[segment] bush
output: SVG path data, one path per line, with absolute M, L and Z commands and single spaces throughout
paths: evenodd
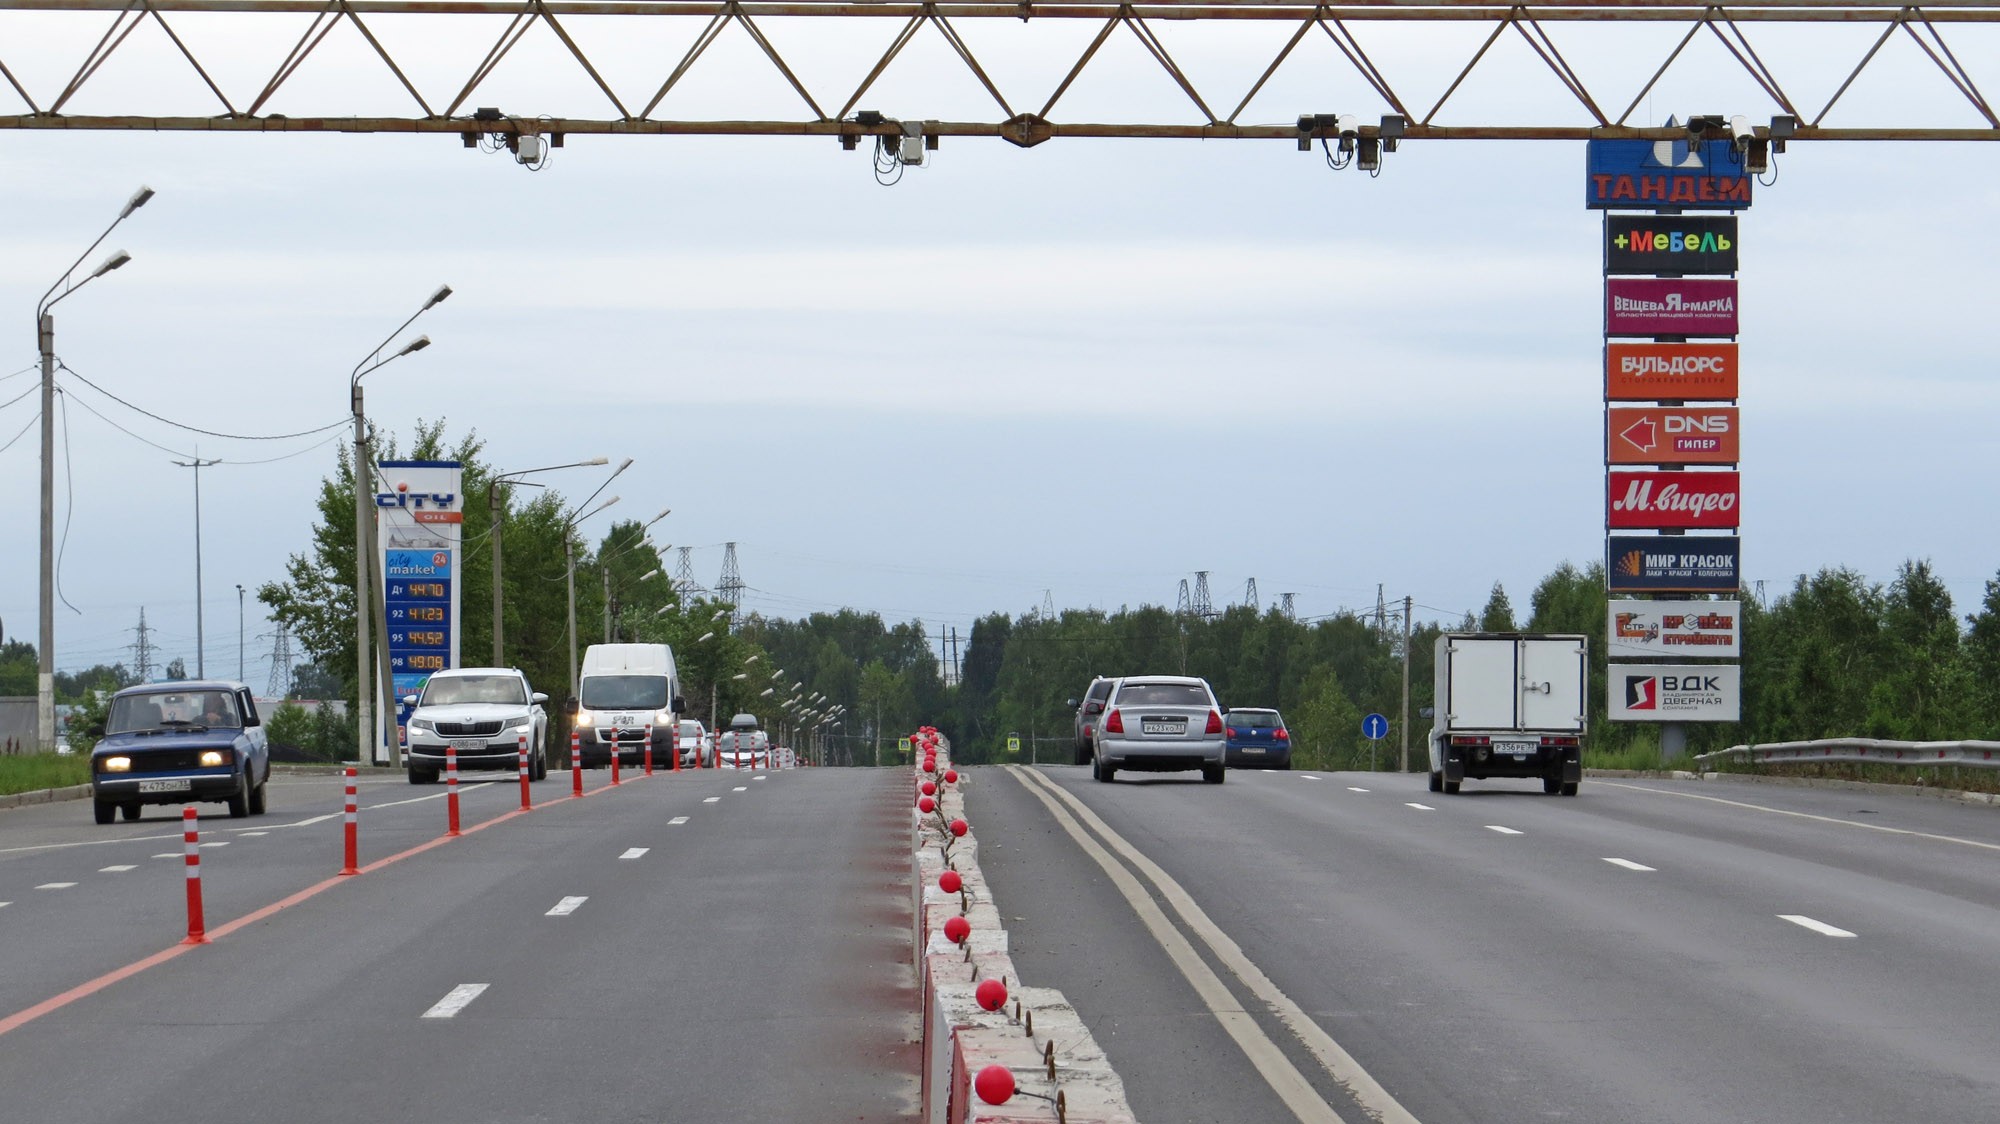
M 266 734 L 270 745 L 288 747 L 318 757 L 313 717 L 303 708 L 291 702 L 286 702 L 279 705 L 266 720 Z

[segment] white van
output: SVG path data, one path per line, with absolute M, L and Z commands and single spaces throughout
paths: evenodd
M 684 710 L 673 652 L 664 644 L 608 644 L 591 646 L 584 652 L 578 695 L 567 701 L 585 767 L 607 767 L 614 744 L 623 765 L 639 765 L 643 759 L 647 727 L 651 728 L 655 767 L 671 767 L 680 713 Z

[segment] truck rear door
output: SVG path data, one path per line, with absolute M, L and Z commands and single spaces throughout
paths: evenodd
M 1584 723 L 1587 663 L 1583 642 L 1575 639 L 1524 639 L 1520 641 L 1519 670 L 1521 685 L 1519 729 L 1581 731 Z
M 1461 638 L 1451 641 L 1448 655 L 1451 661 L 1450 673 L 1447 680 L 1451 697 L 1447 702 L 1450 729 L 1516 729 L 1517 682 L 1516 643 L 1510 640 Z

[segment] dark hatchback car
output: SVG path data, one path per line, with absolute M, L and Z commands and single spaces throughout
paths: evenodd
M 122 809 L 126 820 L 137 820 L 144 804 L 226 803 L 232 817 L 264 813 L 269 767 L 267 740 L 248 688 L 241 684 L 219 681 L 179 682 L 139 685 L 114 694 L 91 761 L 95 822 L 108 825 Z
M 1291 746 L 1288 731 L 1279 712 L 1268 709 L 1235 709 L 1224 714 L 1225 740 L 1225 764 L 1232 768 L 1267 768 L 1288 770 L 1291 766 Z

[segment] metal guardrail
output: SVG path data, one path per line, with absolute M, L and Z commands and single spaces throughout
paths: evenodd
M 1705 766 L 1718 761 L 1744 761 L 1755 764 L 1778 764 L 1819 762 L 1863 762 L 1910 766 L 1946 766 L 2000 768 L 2000 741 L 1944 741 L 1928 742 L 1849 738 L 1804 741 L 1742 745 L 1694 757 L 1696 764 Z

